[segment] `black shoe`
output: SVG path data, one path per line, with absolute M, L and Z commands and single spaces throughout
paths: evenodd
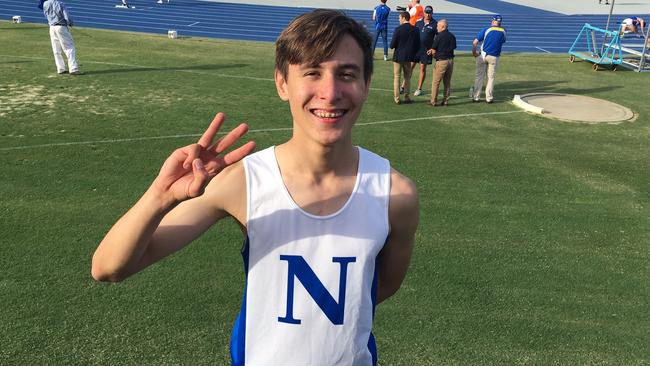
M 488 101 L 486 99 L 486 103 L 488 104 L 492 104 L 494 102 L 492 100 Z
M 472 101 L 473 103 L 477 103 L 481 101 L 478 99 L 473 99 Z

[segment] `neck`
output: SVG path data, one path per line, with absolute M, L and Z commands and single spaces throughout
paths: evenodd
M 324 146 L 317 143 L 306 144 L 294 136 L 290 140 L 283 144 L 276 147 L 276 156 L 281 167 L 282 168 L 312 176 L 316 178 L 326 176 L 347 175 L 356 170 L 358 159 L 358 149 L 352 145 L 351 141 L 341 141 L 333 145 Z

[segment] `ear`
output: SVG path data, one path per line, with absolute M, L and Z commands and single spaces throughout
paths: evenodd
M 289 97 L 287 81 L 282 74 L 281 70 L 276 69 L 275 72 L 274 78 L 277 92 L 281 100 L 285 101 L 285 102 L 289 100 Z

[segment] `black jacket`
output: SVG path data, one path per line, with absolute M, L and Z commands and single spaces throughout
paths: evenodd
M 391 42 L 390 48 L 394 49 L 392 61 L 397 62 L 416 62 L 416 55 L 420 46 L 420 33 L 419 28 L 412 26 L 407 22 L 395 28 Z

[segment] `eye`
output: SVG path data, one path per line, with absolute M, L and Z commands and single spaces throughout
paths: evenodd
M 308 70 L 302 75 L 305 77 L 317 77 L 319 75 L 318 71 L 314 70 Z
M 341 78 L 344 80 L 349 81 L 353 81 L 357 79 L 357 74 L 353 72 L 344 72 L 341 74 Z

